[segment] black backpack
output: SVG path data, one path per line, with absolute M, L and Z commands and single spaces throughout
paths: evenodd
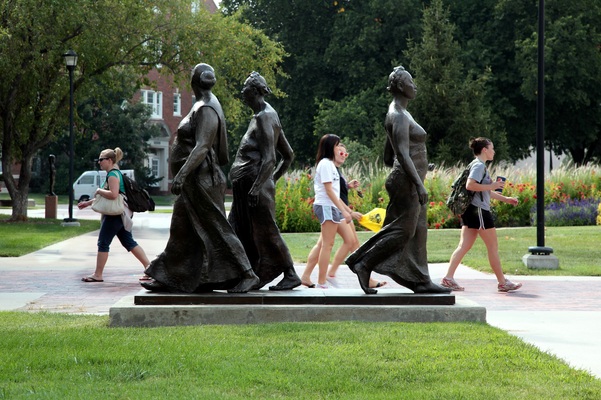
M 125 189 L 125 201 L 129 209 L 134 212 L 155 211 L 155 203 L 146 190 L 141 188 L 136 182 L 127 176 L 125 176 L 118 170 L 122 177 Z
M 464 214 L 471 203 L 474 196 L 475 192 L 466 189 L 466 185 L 472 165 L 474 164 L 475 160 L 470 163 L 454 181 L 451 187 L 451 192 L 446 203 L 447 207 L 456 215 L 460 215 Z M 482 199 L 482 193 L 480 193 Z

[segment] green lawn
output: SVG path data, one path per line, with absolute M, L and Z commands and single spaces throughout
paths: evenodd
M 71 226 L 67 228 L 62 226 L 62 220 L 37 218 L 31 218 L 26 222 L 13 223 L 7 221 L 11 216 L 7 214 L 0 214 L 0 257 L 17 257 L 35 251 L 39 250 L 50 245 L 100 228 L 100 220 L 86 220 L 82 219 L 78 220 L 81 226 L 77 227 Z
M 162 196 L 151 196 L 157 206 L 169 206 L 173 204 L 174 196 L 172 195 L 164 195 Z M 43 208 L 45 205 L 45 198 L 46 194 L 42 193 L 29 193 L 28 198 L 35 201 L 36 207 Z M 69 201 L 68 195 L 58 195 L 58 204 L 66 205 Z M 8 193 L 3 191 L 0 195 L 0 199 L 10 199 Z M 77 204 L 77 199 L 75 199 L 75 204 Z
M 550 227 L 545 229 L 545 245 L 554 249 L 554 255 L 558 257 L 560 268 L 556 270 L 539 270 L 529 269 L 522 263 L 522 256 L 528 253 L 528 247 L 536 245 L 536 227 L 498 229 L 499 249 L 504 271 L 511 275 L 601 276 L 601 265 L 595 252 L 590 250 L 592 243 L 601 243 L 601 229 L 596 226 L 582 226 L 580 227 Z M 26 223 L 6 223 L 9 215 L 0 215 L 0 256 L 18 256 L 37 250 L 64 239 L 98 229 L 100 221 L 80 220 L 81 227 L 66 229 L 61 225 L 62 221 L 32 218 Z M 430 230 L 428 238 L 428 259 L 430 263 L 443 263 L 448 261 L 459 240 L 460 231 L 453 229 Z M 284 238 L 295 262 L 306 262 L 307 255 L 319 237 L 319 233 L 283 233 Z M 475 245 L 463 260 L 463 264 L 478 270 L 490 272 L 485 248 L 482 240 L 477 240 Z M 358 232 L 359 237 L 362 242 L 368 239 L 374 233 L 368 232 Z M 341 239 L 337 237 L 337 246 L 341 244 Z
M 573 369 L 560 360 L 496 328 L 478 323 L 370 323 L 354 322 L 302 323 L 146 328 L 107 328 L 107 317 L 17 312 L 1 312 L 0 317 L 0 398 L 89 399 L 358 399 L 601 399 L 601 381 L 584 372 Z
M 545 246 L 553 248 L 554 254 L 559 260 L 559 270 L 541 270 L 529 269 L 523 264 L 522 257 L 528 253 L 528 247 L 537 245 L 536 240 L 537 232 L 535 227 L 519 228 L 502 228 L 497 230 L 499 241 L 499 251 L 504 271 L 509 274 L 522 275 L 546 275 L 601 276 L 601 264 L 597 253 L 591 250 L 591 244 L 601 243 L 601 229 L 597 226 L 580 226 L 578 227 L 549 227 L 545 229 Z M 459 241 L 460 229 L 445 229 L 443 230 L 429 230 L 427 244 L 429 263 L 447 263 Z M 319 233 L 284 233 L 283 236 L 290 250 L 293 259 L 298 262 L 306 262 L 307 255 L 319 237 Z M 486 249 L 481 239 L 478 239 L 473 247 L 463 260 L 463 264 L 481 271 L 490 272 Z M 370 232 L 358 232 L 360 240 L 362 243 L 374 234 Z M 337 237 L 336 248 L 340 245 L 341 239 Z

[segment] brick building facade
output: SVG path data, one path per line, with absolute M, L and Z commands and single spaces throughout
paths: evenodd
M 153 69 L 148 75 L 149 80 L 155 83 L 152 87 L 143 87 L 134 97 L 134 101 L 141 101 L 153 108 L 151 121 L 161 127 L 161 135 L 148 141 L 150 147 L 145 166 L 150 168 L 154 177 L 163 177 L 153 190 L 162 193 L 169 193 L 172 179 L 169 166 L 169 151 L 177 132 L 178 125 L 191 109 L 195 99 L 188 82 L 184 87 L 177 87 L 170 78 L 162 75 L 160 69 Z M 204 0 L 206 8 L 212 13 L 217 12 L 217 6 L 213 0 Z

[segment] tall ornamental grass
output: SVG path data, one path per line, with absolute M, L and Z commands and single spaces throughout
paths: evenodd
M 551 226 L 601 225 L 599 202 L 601 202 L 601 166 L 576 167 L 568 165 L 553 170 L 545 176 L 545 223 Z M 284 232 L 319 232 L 319 224 L 313 215 L 312 208 L 314 194 L 312 177 L 314 168 L 301 171 L 293 171 L 287 174 L 278 181 L 276 187 L 276 210 L 279 227 Z M 536 191 L 536 170 L 532 168 L 517 168 L 513 166 L 489 166 L 490 175 L 494 178 L 498 175 L 506 176 L 507 180 L 503 195 L 518 198 L 519 204 L 515 207 L 502 202 L 493 201 L 493 209 L 498 227 L 513 227 L 530 226 L 536 223 L 537 196 Z M 376 207 L 385 208 L 388 203 L 388 195 L 385 188 L 385 182 L 390 170 L 376 161 L 370 164 L 360 163 L 342 167 L 346 181 L 357 179 L 360 183 L 359 191 L 349 190 L 350 207 L 364 214 Z M 445 205 L 452 183 L 465 167 L 465 164 L 450 167 L 440 166 L 428 172 L 425 184 L 429 197 L 427 213 L 428 225 L 431 229 L 459 228 L 459 218 L 451 213 Z

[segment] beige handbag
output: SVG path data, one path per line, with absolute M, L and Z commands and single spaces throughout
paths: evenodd
M 119 194 L 117 198 L 112 200 L 101 196 L 97 194 L 94 199 L 92 205 L 92 209 L 97 212 L 106 215 L 121 215 L 124 211 L 124 202 L 123 195 Z

